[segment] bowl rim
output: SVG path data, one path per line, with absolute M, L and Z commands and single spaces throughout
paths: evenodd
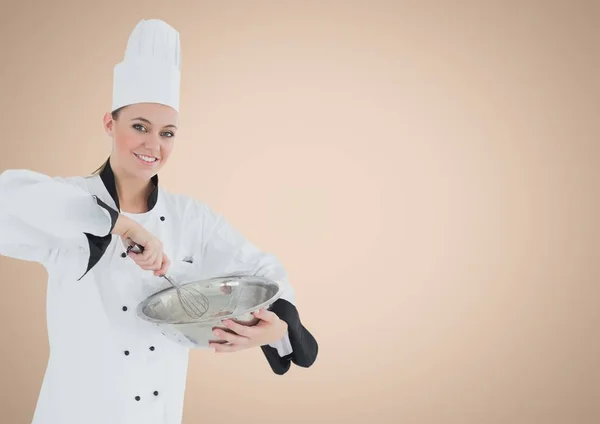
M 228 319 L 233 319 L 237 316 L 243 315 L 269 306 L 281 297 L 284 289 L 283 285 L 280 281 L 266 277 L 251 275 L 236 275 L 232 276 L 213 277 L 197 280 L 193 280 L 180 284 L 183 286 L 190 284 L 206 282 L 207 283 L 220 280 L 254 280 L 258 279 L 277 286 L 277 290 L 275 294 L 265 301 L 251 308 L 247 308 L 242 311 L 217 317 L 206 318 L 202 317 L 200 319 L 182 322 L 173 322 L 150 317 L 143 313 L 145 306 L 154 298 L 166 292 L 175 290 L 175 287 L 167 287 L 156 292 L 148 296 L 137 305 L 136 312 L 137 316 L 141 319 L 148 322 L 161 325 L 192 326 L 203 324 L 213 324 L 221 322 Z

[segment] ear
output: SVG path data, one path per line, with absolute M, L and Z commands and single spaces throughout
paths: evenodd
M 111 113 L 105 113 L 103 120 L 103 125 L 106 133 L 111 136 L 113 135 L 113 131 L 114 121 L 112 117 Z

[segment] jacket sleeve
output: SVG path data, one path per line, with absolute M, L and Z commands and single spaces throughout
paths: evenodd
M 0 255 L 45 264 L 51 252 L 56 249 L 77 247 L 86 250 L 89 256 L 88 263 L 81 267 L 86 273 L 98 260 L 110 242 L 112 231 L 118 217 L 118 212 L 108 206 L 99 199 L 82 188 L 62 178 L 55 178 L 29 170 L 6 170 L 0 174 Z
M 288 332 L 282 339 L 272 344 L 260 347 L 274 373 L 281 375 L 287 373 L 292 363 L 302 367 L 310 367 L 316 359 L 318 351 L 318 345 L 314 337 L 302 324 L 295 302 L 294 290 L 289 281 L 285 269 L 274 255 L 260 250 L 229 224 L 223 215 L 217 213 L 204 204 L 199 204 L 196 209 L 201 225 L 201 265 L 203 272 L 210 276 L 215 276 L 239 273 L 244 273 L 268 278 L 279 281 L 284 287 L 282 296 L 271 305 L 270 310 L 276 314 L 288 324 Z

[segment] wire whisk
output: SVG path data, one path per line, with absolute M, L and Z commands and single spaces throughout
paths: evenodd
M 166 279 L 175 289 L 183 310 L 190 318 L 197 319 L 203 316 L 208 311 L 209 305 L 209 301 L 207 297 L 197 289 L 182 286 L 170 278 L 166 274 L 161 276 L 161 277 Z M 143 253 L 144 248 L 137 244 L 128 246 L 127 253 L 132 250 L 136 253 Z
M 165 275 L 162 275 L 176 290 L 179 301 L 181 304 L 184 311 L 189 317 L 197 319 L 203 316 L 208 311 L 209 301 L 205 295 L 195 288 L 188 288 L 175 283 L 172 279 Z

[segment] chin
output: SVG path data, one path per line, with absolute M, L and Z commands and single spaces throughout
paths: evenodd
M 149 179 L 159 172 L 158 171 L 161 167 L 157 165 L 153 166 L 144 166 L 140 167 L 140 165 L 135 163 L 129 167 L 128 171 L 130 175 L 136 178 L 143 179 Z

